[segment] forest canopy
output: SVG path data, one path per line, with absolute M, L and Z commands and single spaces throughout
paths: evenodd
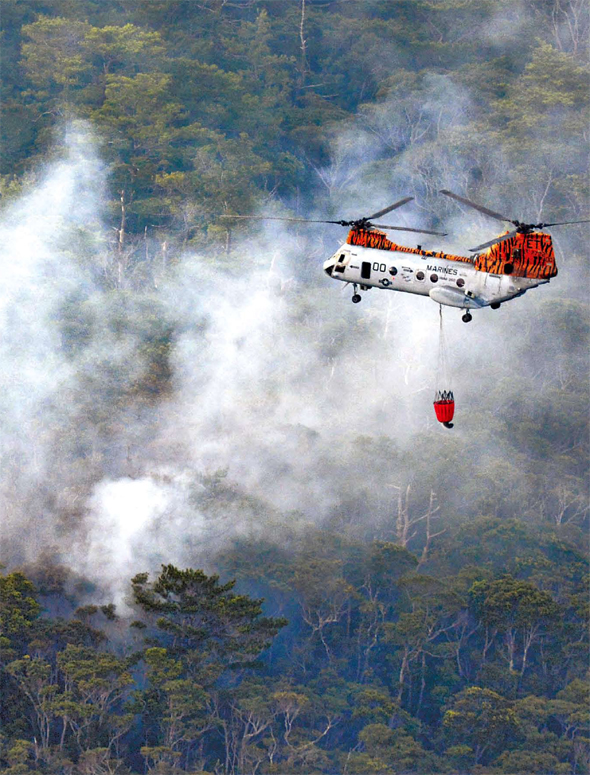
M 3 509 L 0 592 L 0 774 L 207 773 L 234 775 L 455 773 L 590 773 L 588 654 L 588 364 L 587 246 L 581 226 L 555 235 L 560 277 L 485 318 L 481 329 L 454 335 L 458 388 L 465 409 L 452 435 L 428 423 L 433 318 L 422 307 L 373 298 L 353 313 L 321 274 L 321 262 L 339 242 L 335 227 L 269 227 L 222 218 L 230 214 L 323 218 L 360 217 L 407 194 L 418 202 L 405 224 L 448 231 L 461 248 L 497 228 L 436 194 L 445 187 L 517 218 L 572 222 L 588 217 L 588 6 L 576 0 L 2 0 L 0 105 L 1 281 L 0 501 Z

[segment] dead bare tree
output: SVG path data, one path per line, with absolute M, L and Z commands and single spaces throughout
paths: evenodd
M 306 6 L 306 0 L 301 0 L 301 13 L 299 30 L 300 46 L 301 53 L 300 68 L 301 75 L 300 82 L 300 86 L 303 88 L 305 84 L 307 68 L 307 57 L 306 46 L 307 42 L 305 36 Z
M 588 38 L 588 30 L 590 22 L 587 0 L 554 0 L 552 14 L 553 35 L 557 48 L 562 51 L 570 52 L 576 56 Z
M 435 506 L 436 497 L 435 493 L 431 489 L 428 510 L 426 514 L 426 539 L 419 562 L 418 568 L 427 561 L 432 541 L 439 536 L 446 532 L 446 528 L 433 533 L 431 528 L 432 520 L 441 508 L 437 505 Z
M 418 516 L 413 516 L 410 512 L 410 499 L 411 485 L 408 484 L 405 489 L 401 486 L 395 485 L 388 485 L 397 491 L 396 537 L 398 544 L 407 549 L 408 544 L 418 533 L 417 525 L 426 520 L 426 541 L 420 562 L 421 564 L 426 561 L 432 540 L 445 531 L 433 533 L 431 527 L 434 516 L 439 512 L 440 508 L 436 503 L 436 494 L 431 490 L 427 512 Z

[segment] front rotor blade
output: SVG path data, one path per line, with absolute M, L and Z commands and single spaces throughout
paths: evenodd
M 387 207 L 369 216 L 367 216 L 367 220 L 370 220 L 374 218 L 377 218 L 398 208 L 410 201 L 414 199 L 414 197 L 406 197 Z
M 240 219 L 272 220 L 276 220 L 292 222 L 311 223 L 324 223 L 341 225 L 340 221 L 325 220 L 305 219 L 281 217 L 263 216 L 239 215 L 224 215 L 217 216 L 221 218 Z
M 487 248 L 505 241 L 513 237 L 518 233 L 516 229 L 513 231 L 508 233 L 488 242 L 487 242 L 469 250 L 472 252 L 476 252 L 483 249 Z
M 417 229 L 408 227 L 395 226 L 379 224 L 371 224 L 373 227 L 391 230 L 396 230 L 427 234 L 439 236 L 447 236 L 447 233 L 442 233 L 440 232 L 421 229 Z
M 582 220 L 580 221 L 561 222 L 551 223 L 544 223 L 539 225 L 539 228 L 543 228 L 555 226 L 560 225 L 577 224 L 586 223 L 590 223 L 590 220 Z
M 440 190 L 441 193 L 454 199 L 491 217 L 501 221 L 507 221 L 513 223 L 513 220 L 491 210 L 481 205 L 475 203 L 448 190 Z

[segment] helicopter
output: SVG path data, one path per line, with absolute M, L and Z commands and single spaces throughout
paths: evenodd
M 461 256 L 438 251 L 424 250 L 421 245 L 410 247 L 399 245 L 389 240 L 385 232 L 393 230 L 445 237 L 446 233 L 395 225 L 386 225 L 372 222 L 412 201 L 415 197 L 406 197 L 368 216 L 352 220 L 323 220 L 258 216 L 223 215 L 224 218 L 248 218 L 308 223 L 326 223 L 349 227 L 347 239 L 322 266 L 328 277 L 353 285 L 352 303 L 358 303 L 363 299 L 358 290 L 365 292 L 374 287 L 431 297 L 435 303 L 461 309 L 463 322 L 472 321 L 471 311 L 488 306 L 496 310 L 504 303 L 522 295 L 532 288 L 548 282 L 558 274 L 551 236 L 539 230 L 559 225 L 585 223 L 589 220 L 530 224 L 511 219 L 443 188 L 441 193 L 494 219 L 511 224 L 516 228 L 471 249 L 472 256 Z

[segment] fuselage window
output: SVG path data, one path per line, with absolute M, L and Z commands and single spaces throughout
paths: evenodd
M 386 265 L 384 264 L 379 264 L 378 262 L 374 262 L 372 267 L 374 272 L 375 271 L 379 271 L 384 272 L 386 271 Z
M 362 262 L 361 267 L 361 278 L 365 279 L 369 279 L 371 275 L 371 263 L 369 262 Z
M 425 276 L 424 272 L 421 271 L 417 271 L 415 277 L 416 275 L 416 279 L 420 281 L 424 280 Z
M 341 254 L 339 257 L 338 261 L 341 262 L 343 262 L 345 260 L 346 256 L 345 254 Z
M 459 288 L 463 288 L 465 284 L 465 283 L 464 279 L 460 278 L 458 279 L 457 279 L 456 283 Z
M 398 270 L 397 269 L 395 266 L 391 266 L 393 267 L 390 267 L 389 272 L 391 276 L 395 276 L 396 275 Z
M 433 284 L 434 283 L 438 282 L 438 275 L 433 273 L 432 275 L 431 273 L 430 280 Z

